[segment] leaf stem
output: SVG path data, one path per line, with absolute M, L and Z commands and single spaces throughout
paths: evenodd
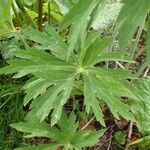
M 132 134 L 133 126 L 133 122 L 131 121 L 129 125 L 129 130 L 128 134 L 126 147 L 125 150 L 128 150 L 129 148 L 128 142 L 130 141 Z
M 149 66 L 144 73 L 143 77 L 146 77 L 150 69 Z
M 137 71 L 137 76 L 140 76 L 144 69 L 148 66 L 148 62 L 146 61 L 140 68 L 138 72 Z
M 138 46 L 138 43 L 142 33 L 145 22 L 147 15 L 148 14 L 146 14 L 143 21 L 142 22 L 139 28 L 136 38 L 135 42 L 134 47 L 131 53 L 131 58 L 134 59 L 137 46 Z M 130 65 L 130 63 L 127 63 L 126 67 L 127 69 Z
M 29 48 L 29 46 L 22 36 L 19 32 L 19 31 L 14 32 L 17 34 L 15 35 L 19 35 L 18 36 L 22 41 L 25 47 L 28 48 Z
M 26 15 L 30 21 L 31 24 L 33 28 L 37 29 L 37 25 L 36 24 L 29 14 L 27 13 L 29 12 L 25 11 Z
M 87 128 L 91 123 L 93 121 L 95 117 L 92 117 L 80 130 L 83 130 Z
M 50 8 L 51 10 L 50 3 L 50 2 L 48 2 L 48 23 L 50 26 L 51 15 L 51 11 Z
M 38 0 L 38 30 L 41 31 L 42 31 L 42 20 L 43 6 L 43 0 Z
M 30 21 L 31 25 L 33 28 L 37 29 L 37 25 L 36 24 L 32 18 L 28 13 L 23 4 L 22 1 L 18 0 L 16 0 L 16 4 L 17 4 L 19 9 L 20 9 L 23 14 L 24 12 L 25 17 Z
M 16 18 L 16 21 L 19 27 L 22 27 L 21 22 L 20 16 L 19 15 L 13 2 L 12 5 L 12 9 Z

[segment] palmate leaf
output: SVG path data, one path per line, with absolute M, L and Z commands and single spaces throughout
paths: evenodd
M 23 50 L 21 50 L 13 51 L 12 53 L 16 56 L 20 58 L 21 58 L 21 60 L 17 59 L 16 60 L 12 60 L 8 62 L 10 65 L 2 69 L 1 70 L 2 73 L 5 72 L 5 74 L 19 72 L 13 77 L 15 78 L 19 78 L 28 74 L 32 74 L 36 77 L 32 82 L 30 81 L 28 85 L 26 85 L 25 89 L 27 89 L 27 94 L 25 98 L 24 104 L 26 105 L 30 100 L 34 98 L 34 100 L 32 104 L 32 108 L 33 108 L 29 114 L 36 114 L 36 115 L 41 121 L 45 119 L 48 115 L 51 109 L 54 109 L 54 113 L 52 121 L 52 125 L 56 123 L 59 119 L 61 114 L 62 107 L 70 96 L 73 87 L 74 75 L 76 69 L 74 65 L 65 62 L 56 58 L 49 54 L 44 51 L 32 48 L 27 51 Z M 43 92 L 46 90 L 46 93 Z M 37 99 L 35 98 L 38 97 Z
M 26 75 L 31 74 L 34 76 L 27 82 L 23 88 L 27 94 L 24 100 L 24 105 L 28 104 L 32 100 L 33 100 L 30 106 L 30 111 L 27 118 L 32 118 L 32 116 L 36 116 L 42 122 L 52 111 L 52 115 L 51 125 L 54 125 L 60 119 L 63 106 L 67 101 L 70 97 L 73 89 L 74 89 L 74 82 L 82 82 L 84 88 L 83 93 L 85 97 L 85 104 L 87 112 L 91 110 L 95 113 L 96 119 L 104 125 L 103 114 L 101 109 L 99 105 L 100 104 L 99 100 L 103 100 L 109 107 L 115 117 L 119 118 L 120 115 L 124 117 L 129 120 L 134 119 L 130 112 L 130 108 L 121 101 L 121 96 L 126 96 L 133 97 L 132 93 L 124 86 L 124 82 L 128 79 L 132 79 L 137 78 L 132 74 L 125 70 L 117 69 L 111 70 L 113 69 L 99 68 L 96 64 L 102 61 L 109 61 L 107 60 L 115 61 L 117 60 L 127 62 L 132 62 L 130 58 L 124 53 L 120 54 L 115 52 L 108 53 L 107 49 L 109 48 L 112 39 L 108 38 L 101 39 L 95 35 L 93 40 L 87 39 L 88 44 L 75 56 L 75 54 L 71 55 L 72 59 L 74 56 L 76 57 L 68 62 L 63 59 L 59 59 L 61 56 L 61 52 L 56 55 L 52 45 L 51 49 L 52 54 L 42 50 L 35 48 L 28 48 L 27 50 L 19 49 L 10 52 L 17 57 L 9 61 L 8 60 L 9 65 L 1 69 L 0 73 L 11 74 L 17 73 L 12 77 L 16 78 L 20 78 Z M 44 46 L 45 44 L 48 45 L 48 40 L 46 43 L 39 41 L 45 38 L 42 37 L 46 33 L 38 34 L 38 40 L 36 40 L 36 32 L 34 38 L 34 34 L 29 38 L 33 39 Z M 57 47 L 59 47 L 63 45 L 68 46 L 61 40 Z M 60 41 L 59 34 L 56 39 Z M 67 54 L 68 53 L 64 53 L 64 59 Z M 83 78 L 84 82 L 79 78 L 79 77 Z M 49 41 L 49 45 L 51 46 L 51 41 Z M 57 36 L 56 35 L 55 31 L 53 36 Z
M 55 143 L 53 144 L 47 144 L 42 146 L 34 147 L 28 147 L 16 149 L 17 150 L 29 150 L 33 148 L 33 149 L 46 150 L 52 149 L 56 150 L 57 148 L 61 146 L 65 148 L 64 149 L 68 150 L 71 149 L 81 150 L 81 148 L 85 147 L 92 146 L 98 142 L 100 137 L 102 137 L 106 130 L 104 129 L 97 131 L 79 131 L 77 130 L 78 126 L 78 122 L 76 122 L 76 117 L 72 112 L 69 117 L 69 119 L 64 112 L 61 118 L 58 122 L 58 127 L 60 128 L 52 127 L 47 123 L 45 122 L 39 122 L 38 120 L 34 119 L 32 119 L 27 122 L 21 122 L 16 124 L 12 124 L 11 126 L 19 131 L 30 134 L 24 137 L 27 137 L 25 138 L 38 137 L 46 137 L 50 139 Z
M 103 116 L 100 106 L 99 100 L 103 100 L 108 106 L 115 117 L 119 119 L 120 115 L 129 120 L 133 120 L 134 116 L 129 112 L 131 110 L 127 105 L 120 101 L 122 100 L 115 95 L 119 95 L 120 94 L 125 95 L 129 95 L 130 92 L 123 86 L 123 84 L 109 80 L 104 80 L 106 79 L 101 77 L 97 78 L 96 75 L 97 74 L 92 73 L 92 71 L 88 70 L 90 71 L 86 73 L 84 77 L 84 85 L 85 103 L 87 111 L 88 112 L 92 109 L 96 118 L 101 124 L 105 126 L 105 124 L 103 120 Z M 92 92 L 89 94 L 90 90 Z M 92 98 L 92 102 L 91 100 Z
M 100 44 L 96 38 L 87 49 L 83 51 L 82 56 L 82 67 L 83 71 L 82 71 L 84 82 L 84 87 L 85 103 L 87 111 L 88 113 L 92 107 L 93 111 L 97 120 L 101 122 L 104 126 L 103 116 L 102 112 L 100 109 L 98 100 L 103 100 L 109 107 L 111 111 L 117 119 L 120 115 L 124 117 L 129 120 L 133 120 L 134 116 L 130 113 L 131 108 L 130 108 L 125 104 L 121 101 L 120 97 L 124 95 L 128 96 L 127 95 L 132 97 L 133 95 L 124 85 L 122 81 L 122 79 L 129 78 L 136 78 L 131 74 L 127 71 L 123 71 L 106 69 L 94 67 L 96 63 L 107 60 L 106 58 L 108 57 L 108 60 L 116 60 L 130 61 L 130 59 L 126 59 L 126 55 L 118 53 L 113 53 L 116 55 L 114 55 L 110 53 L 106 53 L 105 49 L 109 46 L 109 40 L 107 39 L 103 39 Z M 114 77 L 115 75 L 113 77 L 113 71 L 116 75 L 118 71 L 118 78 Z M 103 56 L 107 56 L 107 57 L 103 57 Z M 97 45 L 102 45 L 100 46 Z M 101 57 L 102 59 L 99 58 Z M 119 76 L 120 73 L 120 78 Z

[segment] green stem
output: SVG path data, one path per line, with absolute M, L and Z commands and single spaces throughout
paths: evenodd
M 51 13 L 50 6 L 50 2 L 48 2 L 48 24 L 50 25 Z
M 145 22 L 146 16 L 148 15 L 146 15 L 139 29 L 137 34 L 135 43 L 134 48 L 132 52 L 132 53 L 131 57 L 134 58 L 135 52 L 138 45 L 138 43 L 142 33 Z
M 38 0 L 38 27 L 39 31 L 42 31 L 42 20 L 43 6 L 43 0 Z
M 113 36 L 112 43 L 110 49 L 111 50 L 112 50 L 116 39 L 118 33 L 119 25 L 116 25 L 114 29 L 113 35 L 112 38 Z M 117 62 L 115 62 L 115 65 L 117 69 Z M 108 66 L 107 65 L 107 67 L 108 67 Z
M 139 28 L 136 38 L 135 42 L 134 47 L 131 53 L 131 58 L 134 59 L 136 50 L 138 45 L 139 40 L 141 36 L 145 22 L 147 15 L 148 14 L 146 14 L 143 21 L 142 22 Z M 127 69 L 130 65 L 130 63 L 127 63 L 126 67 Z
M 144 70 L 148 66 L 149 67 L 149 59 L 148 59 L 148 55 L 147 55 L 146 61 L 142 65 L 138 71 L 137 74 L 139 77 Z M 148 51 L 149 41 L 148 40 L 146 41 L 146 50 Z M 150 15 L 148 15 L 148 21 L 150 23 Z M 149 32 L 147 33 L 149 37 Z M 147 39 L 149 39 L 148 36 Z M 150 30 L 150 27 L 149 27 Z M 148 54 L 148 53 L 147 53 Z
M 16 21 L 19 27 L 22 27 L 21 22 L 21 20 L 15 6 L 13 2 L 12 4 L 12 9 L 16 18 Z
M 28 48 L 29 48 L 29 46 L 22 36 L 19 31 L 17 31 L 15 32 L 22 41 L 25 47 Z
M 25 17 L 29 20 L 32 27 L 36 29 L 37 29 L 37 26 L 33 19 L 31 17 L 26 10 L 22 2 L 23 1 L 17 0 L 15 0 L 16 4 L 17 4 L 19 9 L 20 9 L 23 14 L 24 12 Z
M 37 25 L 36 24 L 29 14 L 27 13 L 29 12 L 25 11 L 26 15 L 30 21 L 32 27 L 36 29 L 37 29 Z
M 144 75 L 146 75 L 148 73 L 149 69 L 150 65 L 149 67 L 150 63 L 150 51 L 149 53 L 150 49 L 150 13 L 148 13 L 148 26 L 147 33 L 146 46 L 146 59 L 148 68 L 145 73 Z M 147 72 L 147 70 L 148 70 L 148 71 Z
M 137 71 L 137 76 L 140 76 L 144 69 L 148 66 L 148 62 L 146 61 L 140 68 L 138 72 Z

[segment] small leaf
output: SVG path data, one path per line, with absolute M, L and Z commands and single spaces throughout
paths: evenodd
M 123 145 L 125 144 L 126 140 L 126 134 L 120 131 L 119 131 L 115 133 L 115 140 L 118 144 Z

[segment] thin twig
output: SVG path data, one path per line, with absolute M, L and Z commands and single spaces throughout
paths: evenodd
M 144 73 L 143 77 L 146 77 L 150 69 L 149 66 Z
M 116 63 L 120 68 L 125 69 L 125 68 L 120 62 L 116 61 Z
M 129 130 L 128 134 L 127 141 L 125 149 L 126 150 L 130 149 L 129 148 L 128 142 L 130 141 L 132 135 L 133 127 L 133 122 L 131 121 L 129 125 Z
M 87 128 L 89 124 L 90 126 L 91 122 L 94 120 L 94 117 L 92 117 L 80 130 L 83 130 Z
M 144 62 L 144 63 L 140 68 L 136 74 L 138 76 L 140 76 L 143 71 L 148 65 L 148 61 Z
M 109 141 L 109 143 L 107 149 L 108 150 L 110 150 L 112 141 L 112 136 Z

